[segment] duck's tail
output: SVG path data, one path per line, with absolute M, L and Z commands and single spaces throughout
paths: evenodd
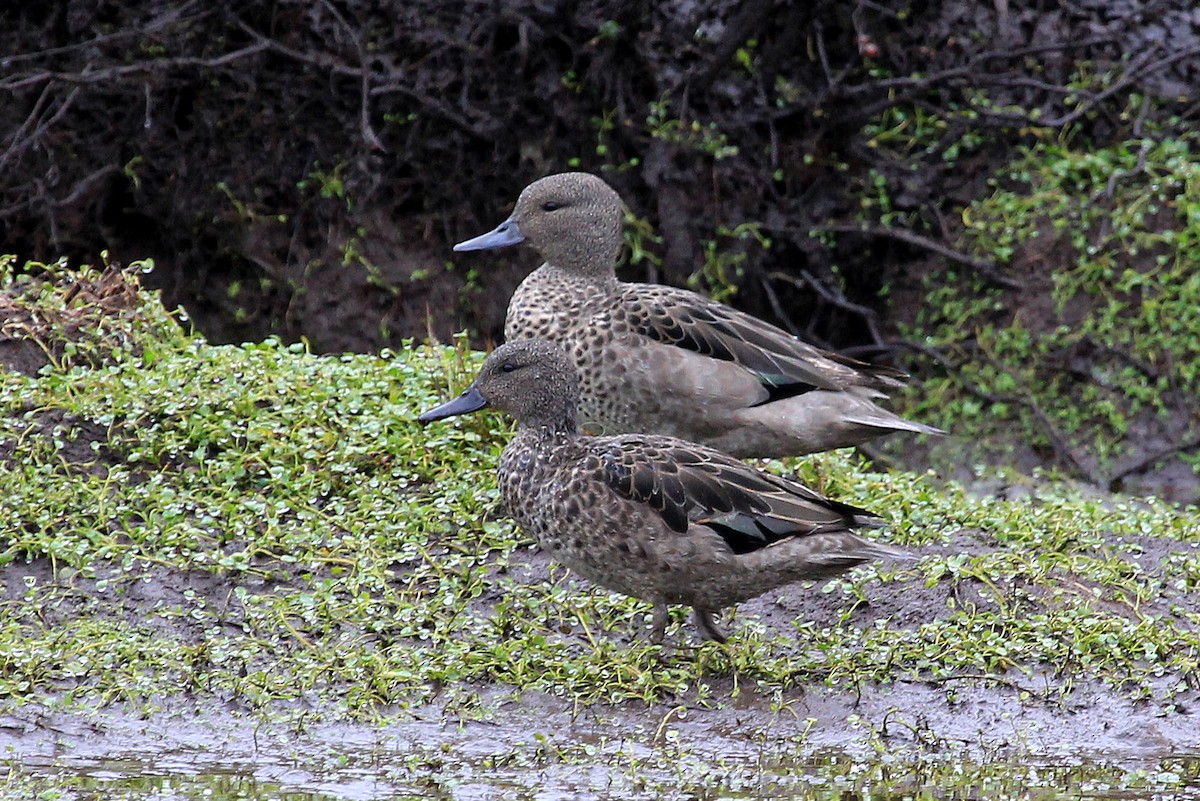
M 930 435 L 945 435 L 947 432 L 939 428 L 903 418 L 881 407 L 872 404 L 870 408 L 859 408 L 844 418 L 846 423 L 870 430 L 875 430 L 878 435 L 896 432 L 909 432 Z

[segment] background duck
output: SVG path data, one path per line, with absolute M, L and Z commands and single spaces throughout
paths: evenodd
M 574 365 L 558 345 L 542 339 L 522 339 L 500 346 L 488 357 L 475 381 L 462 395 L 419 416 L 427 422 L 494 406 L 517 419 L 517 432 L 502 453 L 498 473 L 500 490 L 509 514 L 556 560 L 604 587 L 654 603 L 652 640 L 662 641 L 670 603 L 691 605 L 696 625 L 703 638 L 726 641 L 714 618 L 714 612 L 793 581 L 834 576 L 870 559 L 905 556 L 900 552 L 856 535 L 854 528 L 880 526 L 883 521 L 864 510 L 823 497 L 799 483 L 752 468 L 711 448 L 670 437 L 639 434 L 595 437 L 580 434 L 576 423 L 579 386 Z
M 623 207 L 618 194 L 601 179 L 588 173 L 563 173 L 540 179 L 522 191 L 512 215 L 491 232 L 455 245 L 454 251 L 482 250 L 529 242 L 546 261 L 520 284 L 509 303 L 505 329 L 507 340 L 542 337 L 563 345 L 580 373 L 580 415 L 583 428 L 595 433 L 653 432 L 700 442 L 739 457 L 782 457 L 856 445 L 892 431 L 940 434 L 942 430 L 903 419 L 873 402 L 901 384 L 904 373 L 821 350 L 761 320 L 693 292 L 666 286 L 619 282 L 614 272 L 622 244 Z

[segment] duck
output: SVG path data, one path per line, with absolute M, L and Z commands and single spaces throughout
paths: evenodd
M 508 341 L 490 353 L 472 384 L 457 397 L 418 416 L 423 424 L 492 407 L 515 417 L 517 429 L 500 456 L 497 477 L 504 510 L 549 556 L 597 585 L 653 604 L 650 642 L 662 643 L 671 604 L 688 605 L 702 640 L 727 641 L 715 618 L 719 611 L 795 581 L 833 577 L 867 561 L 882 558 L 908 559 L 903 551 L 858 535 L 856 529 L 882 527 L 883 521 L 866 510 L 828 498 L 791 479 L 769 473 L 707 446 L 667 436 L 647 434 L 593 436 L 581 432 L 578 425 L 579 378 L 573 362 L 559 344 L 537 338 Z
M 521 282 L 507 305 L 505 339 L 543 338 L 558 342 L 570 355 L 580 375 L 580 423 L 594 434 L 655 433 L 701 443 L 741 458 L 782 458 L 859 445 L 889 433 L 944 434 L 941 429 L 904 419 L 875 403 L 905 383 L 903 371 L 867 363 L 816 347 L 760 319 L 691 291 L 662 285 L 619 282 L 614 271 L 622 246 L 624 207 L 618 194 L 602 179 L 590 173 L 570 172 L 546 176 L 523 189 L 510 216 L 492 231 L 454 245 L 455 252 L 479 251 L 526 243 L 539 252 L 545 262 Z

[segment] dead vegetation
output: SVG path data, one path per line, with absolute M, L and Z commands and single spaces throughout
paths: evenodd
M 116 356 L 141 355 L 142 345 L 134 334 L 135 329 L 154 328 L 155 322 L 145 311 L 146 304 L 158 302 L 140 293 L 139 275 L 143 264 L 128 267 L 108 263 L 101 271 L 90 268 L 70 270 L 64 265 L 37 265 L 36 270 L 12 280 L 11 266 L 0 264 L 0 367 L 34 377 L 44 365 L 53 364 L 56 369 L 64 370 L 76 364 L 84 364 L 94 367 L 113 362 Z M 31 263 L 25 269 L 35 268 Z

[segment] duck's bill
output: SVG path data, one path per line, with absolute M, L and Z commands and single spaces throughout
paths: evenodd
M 457 244 L 452 249 L 457 252 L 473 251 L 498 248 L 522 243 L 526 240 L 517 223 L 510 218 L 489 232 Z
M 426 423 L 472 412 L 488 407 L 488 400 L 472 385 L 458 397 L 421 414 L 418 419 L 420 423 Z

